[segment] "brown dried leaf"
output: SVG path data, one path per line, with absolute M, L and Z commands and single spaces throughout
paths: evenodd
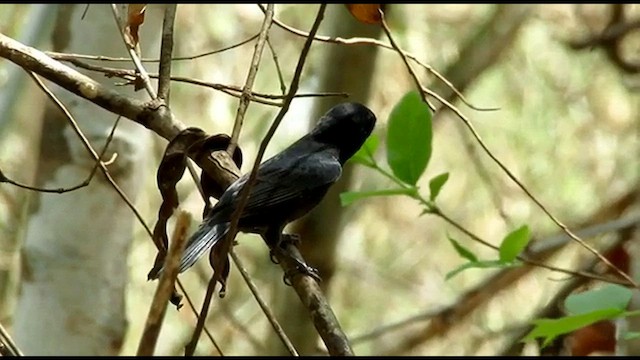
M 230 137 L 225 134 L 220 134 L 209 136 L 201 129 L 192 127 L 182 131 L 168 144 L 157 173 L 157 184 L 163 199 L 158 215 L 158 219 L 153 232 L 153 239 L 159 250 L 152 269 L 147 276 L 150 280 L 158 277 L 164 263 L 168 241 L 166 233 L 166 223 L 177 207 L 179 202 L 175 186 L 183 175 L 186 168 L 187 157 L 200 158 L 212 152 L 226 149 L 230 142 Z M 215 278 L 222 286 L 220 293 L 223 297 L 230 268 L 228 257 L 231 242 L 225 239 L 212 249 L 210 255 L 210 262 L 214 271 Z M 219 199 L 225 189 L 213 179 L 203 170 L 200 179 L 203 190 L 206 197 L 204 214 L 210 209 L 208 198 L 212 196 Z M 238 168 L 242 163 L 242 153 L 239 147 L 236 147 L 232 159 Z
M 133 47 L 137 46 L 139 42 L 139 28 L 143 23 L 147 4 L 128 4 L 128 10 L 127 23 L 125 27 L 125 34 L 128 42 L 130 41 L 129 45 Z
M 162 268 L 168 247 L 168 237 L 166 231 L 167 222 L 179 204 L 179 201 L 176 189 L 176 185 L 183 175 L 186 168 L 186 164 L 187 158 L 186 153 L 188 148 L 195 143 L 206 138 L 206 134 L 202 129 L 191 127 L 182 131 L 175 137 L 168 144 L 157 172 L 157 185 L 163 199 L 158 212 L 158 219 L 153 231 L 153 240 L 158 250 L 158 254 L 154 262 L 154 266 L 148 274 L 148 279 L 153 279 L 157 278 L 160 270 Z
M 348 11 L 359 21 L 363 23 L 370 24 L 380 24 L 381 18 L 379 11 L 381 8 L 381 4 L 346 4 Z

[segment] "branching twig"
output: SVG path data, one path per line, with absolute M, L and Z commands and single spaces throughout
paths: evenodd
M 153 131 L 167 140 L 171 139 L 187 126 L 175 119 L 168 109 L 125 96 L 62 64 L 50 58 L 40 51 L 34 48 L 26 46 L 0 33 L 0 57 L 4 57 L 29 71 L 33 72 L 51 81 L 82 98 L 86 99 L 107 110 L 130 119 Z
M 98 66 L 86 63 L 76 59 L 60 59 L 70 63 L 77 67 L 102 73 L 108 77 L 115 76 L 119 77 L 131 82 L 135 81 L 136 75 L 135 70 Z M 234 85 L 226 85 L 217 83 L 213 83 L 201 80 L 179 76 L 172 76 L 169 78 L 173 81 L 187 83 L 200 86 L 208 87 L 234 97 L 241 98 L 242 89 Z M 282 99 L 286 95 L 280 95 L 261 93 L 252 91 L 250 99 L 251 101 L 267 105 L 281 107 L 281 102 L 270 101 L 267 99 Z M 331 96 L 342 97 L 348 97 L 348 94 L 341 92 L 319 92 L 317 93 L 301 93 L 294 96 L 295 98 L 310 97 L 327 97 Z M 149 77 L 153 79 L 159 78 L 159 75 L 155 73 L 149 73 Z
M 136 68 L 139 72 L 140 79 L 142 80 L 143 86 L 146 90 L 152 99 L 156 99 L 157 96 L 154 90 L 151 86 L 150 79 L 147 72 L 142 64 L 134 46 L 126 40 L 126 36 L 124 30 L 124 26 L 121 20 L 116 4 L 111 4 L 111 8 L 120 34 L 126 47 L 129 54 Z
M 346 336 L 341 329 L 337 320 L 316 282 L 308 276 L 298 276 L 293 278 L 291 283 L 304 304 L 310 311 L 313 322 L 331 355 L 349 355 L 353 353 Z M 312 42 L 322 20 L 326 4 L 321 4 L 314 23 L 301 52 L 288 92 L 281 109 L 262 141 L 247 183 L 240 195 L 239 206 L 232 217 L 232 221 L 228 236 L 236 236 L 239 215 L 246 204 L 250 190 L 255 180 L 258 168 L 267 146 L 282 119 L 288 110 L 294 94 L 296 93 L 304 64 Z M 292 265 L 285 258 L 280 256 L 280 263 L 286 271 L 291 270 L 285 267 Z M 290 251 L 296 251 L 296 247 L 290 246 Z M 279 252 L 274 253 L 279 256 Z
M 231 138 L 227 151 L 228 154 L 233 154 L 235 149 L 244 117 L 249 104 L 251 90 L 255 79 L 261 58 L 273 14 L 273 4 L 269 4 L 270 11 L 267 12 L 255 48 L 251 64 L 245 85 L 242 91 Z M 185 356 L 192 356 L 194 352 L 198 342 L 210 304 L 217 281 L 214 273 L 210 281 L 202 308 L 201 313 L 190 341 L 185 348 Z M 237 231 L 232 224 L 231 231 L 234 237 Z M 235 218 L 236 228 L 239 217 L 239 212 Z
M 320 36 L 314 36 L 314 40 L 322 42 L 346 45 L 363 45 L 376 46 L 390 50 L 394 50 L 393 46 L 390 45 L 372 38 L 356 37 L 349 38 L 347 39 L 339 37 Z M 461 92 L 457 90 L 453 84 L 429 65 L 422 62 L 413 55 L 402 51 L 402 54 L 416 63 L 425 69 L 448 87 L 459 97 L 462 102 L 471 108 L 478 111 L 490 111 L 497 110 L 494 108 L 481 108 L 473 105 L 465 98 Z M 293 28 L 274 18 L 273 23 L 283 29 L 295 35 L 307 38 L 310 34 L 301 30 Z M 264 13 L 265 11 L 262 5 L 257 4 Z
M 512 181 L 517 184 L 534 203 L 539 206 L 548 217 L 568 235 L 574 240 L 597 257 L 608 266 L 613 269 L 634 287 L 638 288 L 638 284 L 627 274 L 622 271 L 607 259 L 595 249 L 578 237 L 565 225 L 550 212 L 514 175 L 488 148 L 466 116 L 458 109 L 449 102 L 434 92 L 427 89 L 420 83 L 418 78 L 409 65 L 404 52 L 398 51 L 407 66 L 407 69 L 414 80 L 425 102 L 431 106 L 425 99 L 424 94 L 430 95 L 444 104 L 447 108 L 455 113 L 463 122 L 471 132 L 476 140 L 486 153 L 505 173 Z M 384 14 L 380 10 L 383 28 L 395 49 L 397 46 L 393 40 L 384 19 Z M 535 265 L 546 267 L 543 263 Z

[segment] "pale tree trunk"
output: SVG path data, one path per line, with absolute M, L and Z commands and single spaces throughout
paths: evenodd
M 20 67 L 5 62 L 2 69 L 7 75 L 7 80 L 0 89 L 0 114 L 4 114 L 0 120 L 0 165 L 6 176 L 21 183 L 32 184 L 34 180 L 41 132 L 43 106 L 36 105 L 44 103 L 44 93 L 34 93 L 36 85 L 29 81 Z M 0 323 L 6 326 L 10 326 L 14 312 L 19 276 L 19 254 L 31 192 L 4 183 L 0 188 L 0 259 Z M 50 13 L 54 5 L 40 4 L 31 5 L 27 17 L 34 20 L 21 29 L 19 39 L 22 43 L 37 45 L 42 44 L 46 33 L 50 32 L 53 17 Z
M 339 181 L 333 185 L 321 203 L 305 217 L 294 224 L 289 232 L 301 235 L 300 249 L 308 263 L 319 270 L 323 281 L 319 284 L 326 294 L 335 271 L 336 248 L 341 226 L 343 211 L 338 195 L 347 189 L 351 180 L 352 168 L 348 163 Z M 316 45 L 314 49 L 324 51 L 318 91 L 330 91 L 345 92 L 350 95 L 348 100 L 368 104 L 371 82 L 378 49 L 374 46 Z M 281 291 L 276 291 L 277 317 L 300 354 L 313 354 L 317 352 L 318 334 L 310 320 L 308 309 L 303 307 L 293 291 L 285 294 Z M 363 24 L 354 19 L 343 4 L 331 4 L 327 8 L 321 33 L 328 36 L 377 38 L 383 33 L 380 26 Z M 312 128 L 320 117 L 332 106 L 346 100 L 327 97 L 317 99 L 311 114 L 309 127 Z M 286 354 L 285 349 L 275 336 L 271 341 L 273 352 Z
M 98 170 L 89 186 L 62 194 L 37 193 L 26 233 L 22 262 L 22 283 L 14 323 L 16 343 L 27 355 L 115 355 L 119 353 L 126 329 L 125 302 L 125 287 L 128 271 L 127 261 L 136 217 Z M 83 20 L 84 5 L 59 5 L 53 41 L 55 51 L 126 57 L 126 51 L 115 25 L 110 6 L 105 4 L 92 4 Z M 68 187 L 78 184 L 87 177 L 95 163 L 58 110 L 48 106 L 42 139 L 37 181 L 39 186 L 49 188 Z M 107 167 L 115 180 L 133 202 L 145 179 L 142 172 L 151 143 L 150 133 L 146 129 L 123 119 L 106 154 L 108 160 L 114 152 L 119 156 Z M 57 88 L 53 88 L 75 118 L 94 148 L 99 154 L 117 116 Z M 142 56 L 157 56 L 163 6 L 151 5 L 147 12 L 141 35 Z M 94 74 L 87 74 L 104 83 L 116 82 Z M 131 87 L 117 87 L 117 91 L 132 95 Z M 142 91 L 137 96 L 147 98 Z

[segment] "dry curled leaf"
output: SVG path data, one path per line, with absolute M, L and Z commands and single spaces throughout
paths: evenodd
M 381 18 L 380 14 L 381 4 L 346 4 L 348 11 L 359 21 L 363 23 L 370 24 L 380 24 Z
M 176 185 L 183 175 L 186 168 L 187 161 L 186 150 L 197 141 L 206 139 L 206 134 L 202 129 L 192 127 L 182 131 L 169 142 L 157 171 L 157 185 L 163 200 L 158 212 L 158 219 L 153 231 L 153 240 L 158 250 L 154 265 L 148 275 L 148 279 L 154 279 L 158 277 L 159 272 L 162 267 L 168 246 L 168 237 L 166 231 L 167 222 L 179 204 L 179 201 L 176 189 Z
M 168 239 L 166 229 L 168 220 L 173 214 L 179 203 L 176 185 L 186 170 L 188 156 L 199 158 L 206 154 L 216 151 L 225 151 L 230 142 L 230 137 L 225 134 L 220 134 L 209 136 L 202 130 L 193 126 L 182 131 L 169 142 L 157 171 L 157 185 L 163 200 L 158 212 L 158 219 L 153 231 L 153 240 L 157 247 L 158 251 L 153 267 L 148 274 L 148 279 L 154 279 L 158 278 L 163 266 L 168 246 Z M 231 247 L 225 242 L 220 242 L 226 245 L 212 249 L 211 259 L 217 259 L 211 261 L 215 278 L 222 286 L 221 294 L 223 294 L 229 271 L 228 253 Z M 201 175 L 201 184 L 206 198 L 212 197 L 219 198 L 225 189 L 203 171 Z M 236 166 L 240 167 L 242 163 L 242 152 L 237 146 L 232 157 Z M 210 207 L 209 202 L 205 200 L 205 214 Z
M 136 47 L 139 43 L 139 27 L 143 24 L 145 12 L 147 4 L 129 4 L 128 7 L 127 23 L 126 24 L 125 31 L 126 37 L 128 42 L 131 47 Z

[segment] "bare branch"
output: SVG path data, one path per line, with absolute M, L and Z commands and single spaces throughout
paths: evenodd
M 67 60 L 80 59 L 113 62 L 128 62 L 132 59 L 123 57 L 113 57 L 98 55 L 77 54 L 71 53 L 65 53 L 49 51 L 44 52 L 49 56 L 61 60 Z M 216 54 L 239 47 L 257 38 L 259 34 L 256 34 L 240 42 L 223 48 L 194 55 L 175 57 L 170 58 L 173 61 L 177 61 L 192 60 Z M 156 62 L 160 62 L 160 59 L 141 58 L 140 61 L 153 63 Z
M 12 338 L 0 322 L 0 354 L 3 356 L 25 356 L 22 352 L 17 346 Z
M 168 140 L 172 139 L 179 131 L 187 128 L 184 124 L 175 119 L 167 108 L 124 96 L 115 91 L 108 88 L 88 77 L 50 58 L 40 51 L 31 47 L 22 44 L 0 33 L 0 56 L 53 82 L 71 92 L 107 110 L 132 120 L 142 125 Z
M 120 34 L 126 47 L 129 54 L 135 66 L 138 71 L 144 87 L 152 99 L 156 99 L 157 95 L 154 90 L 151 86 L 150 80 L 148 74 L 145 69 L 141 62 L 135 46 L 126 40 L 126 36 L 124 31 L 124 27 L 121 21 L 118 10 L 116 4 L 111 4 L 111 8 Z
M 354 37 L 346 39 L 340 37 L 318 36 L 314 36 L 314 40 L 322 42 L 346 45 L 363 45 L 376 46 L 390 50 L 395 50 L 393 46 L 372 38 L 358 37 Z M 402 54 L 416 63 L 425 69 L 448 87 L 459 97 L 461 101 L 474 110 L 483 111 L 490 111 L 497 110 L 494 108 L 482 108 L 475 106 L 468 102 L 461 92 L 457 90 L 453 84 L 429 65 L 422 62 L 413 55 L 400 50 Z M 307 38 L 310 34 L 287 25 L 277 19 L 274 18 L 273 23 L 283 29 L 295 35 Z M 265 11 L 262 5 L 257 4 L 264 13 Z
M 163 23 L 162 38 L 160 56 L 158 91 L 158 97 L 164 100 L 167 104 L 169 103 L 170 87 L 171 65 L 171 58 L 173 50 L 173 35 L 174 23 L 176 14 L 177 4 L 167 3 L 169 4 L 165 4 L 165 11 Z
M 234 262 L 257 302 L 278 336 L 281 340 L 286 348 L 292 356 L 299 356 L 299 355 L 291 341 L 286 334 L 284 330 L 277 320 L 273 312 L 262 298 L 257 288 L 251 279 L 245 268 L 241 266 L 241 262 L 236 253 L 231 248 L 230 254 Z

